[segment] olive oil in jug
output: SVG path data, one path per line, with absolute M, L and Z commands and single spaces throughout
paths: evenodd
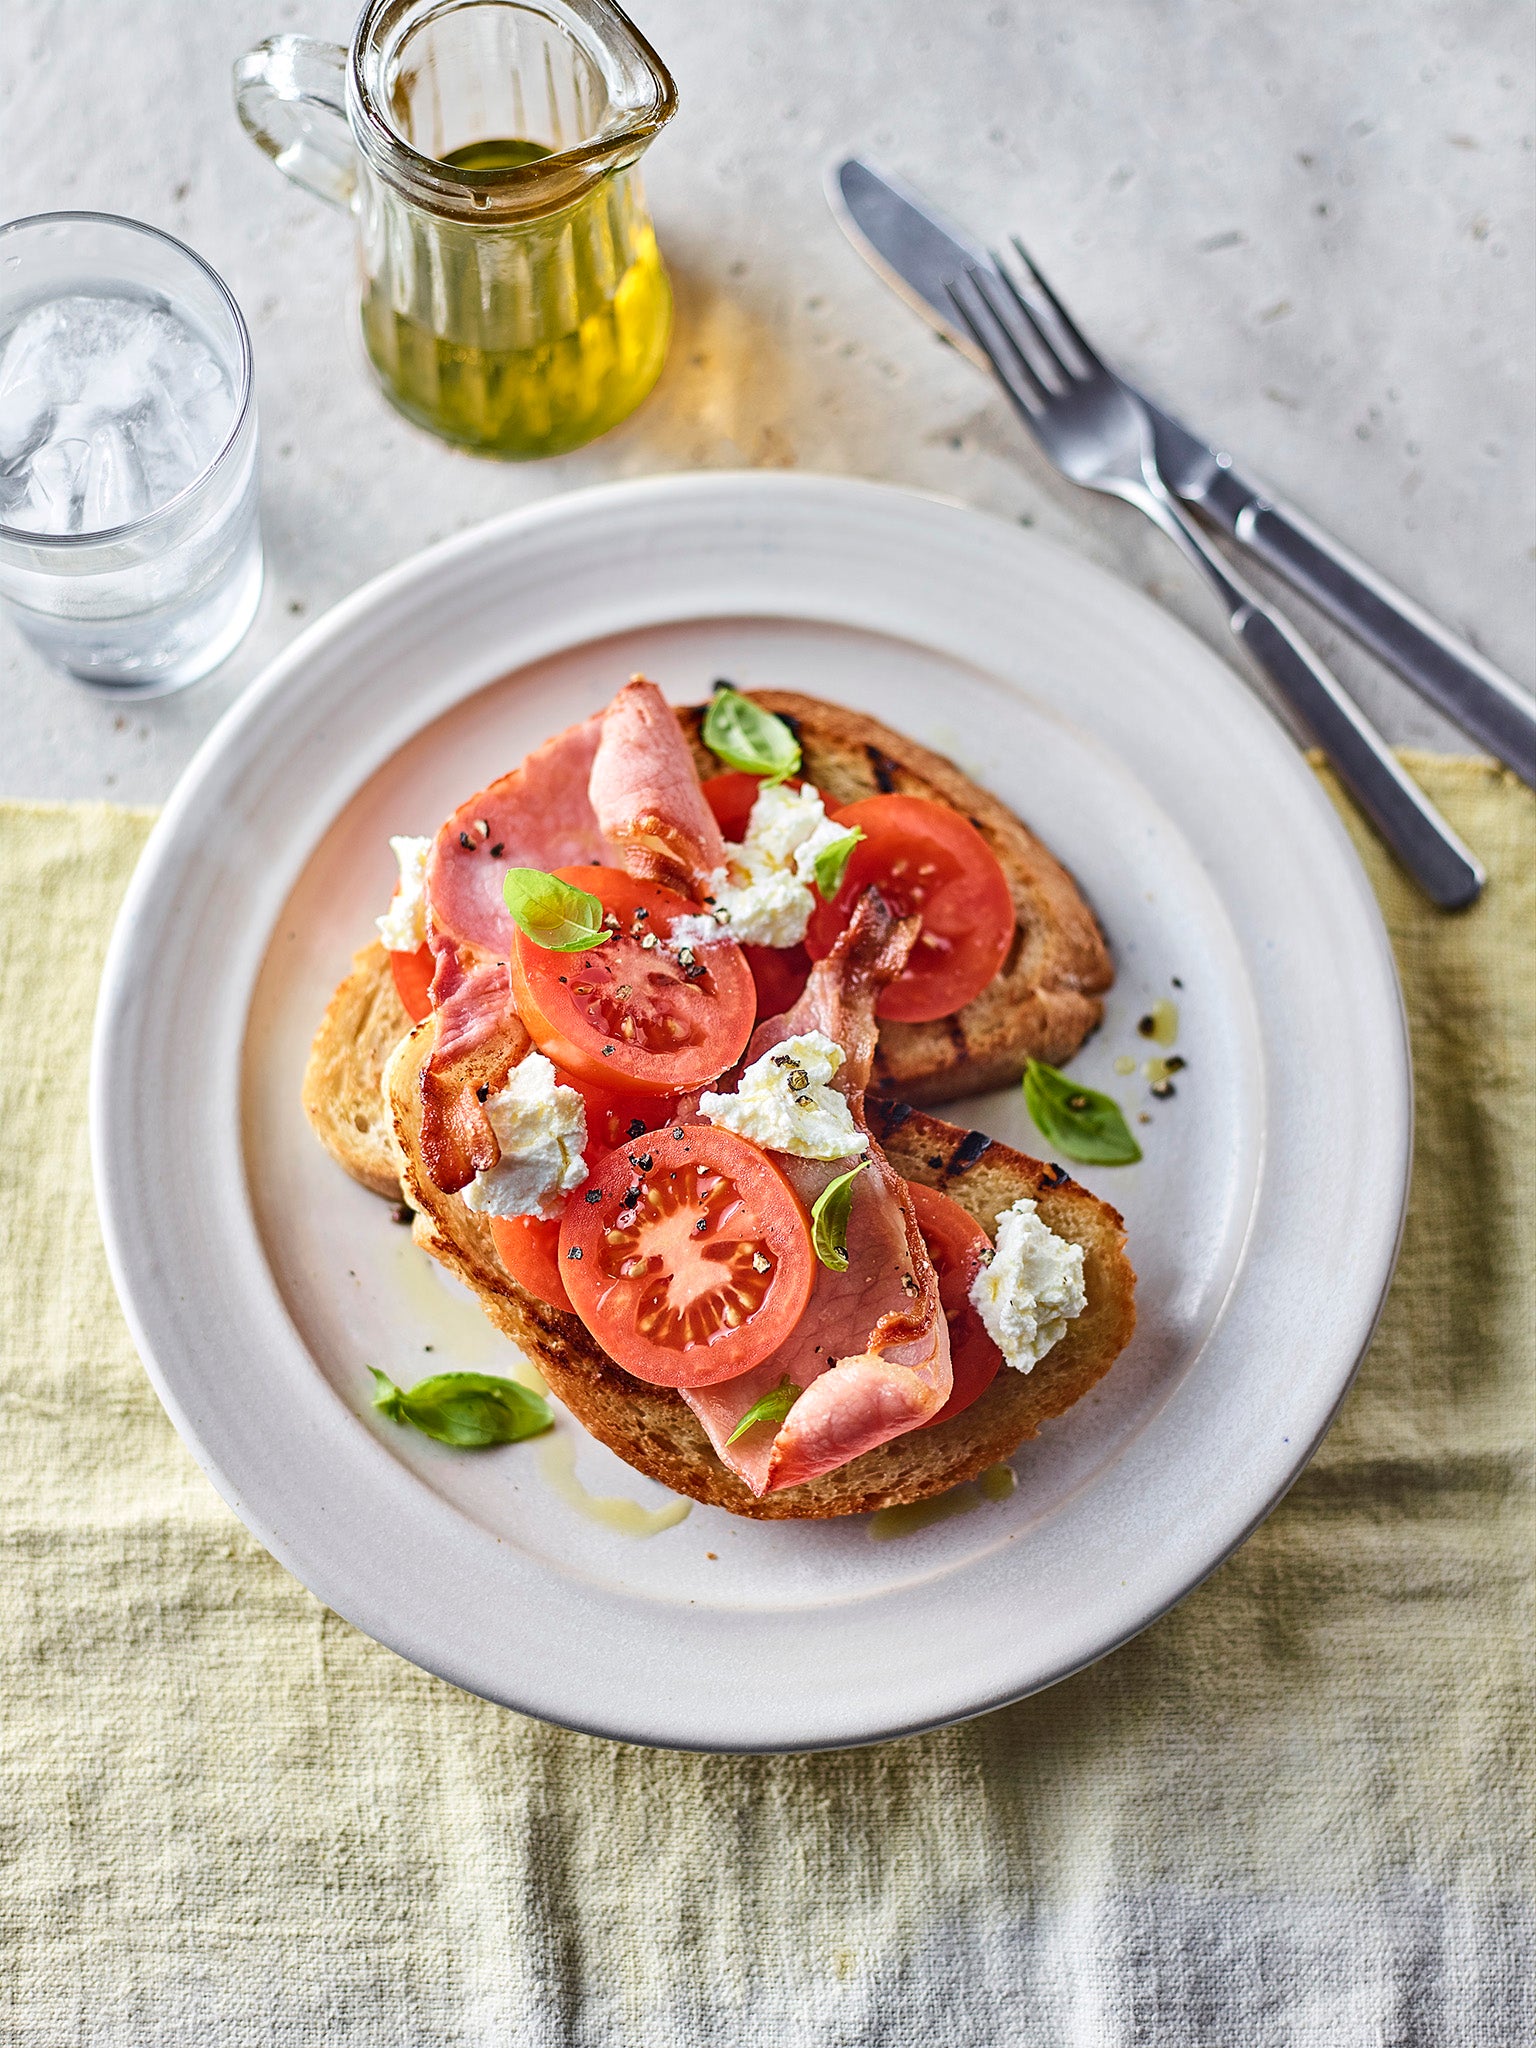
M 633 170 L 617 174 L 559 213 L 503 227 L 436 220 L 424 292 L 400 258 L 385 250 L 379 269 L 365 280 L 360 317 L 369 357 L 394 404 L 419 423 L 470 449 L 509 458 L 547 457 L 581 445 L 626 417 L 653 386 L 665 358 L 671 323 L 671 291 Z M 551 153 L 538 143 L 496 138 L 455 148 L 443 160 L 450 167 L 483 173 L 535 162 Z

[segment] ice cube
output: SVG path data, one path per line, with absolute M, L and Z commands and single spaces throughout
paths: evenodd
M 31 463 L 30 493 L 25 503 L 34 516 L 16 521 L 32 530 L 58 534 L 80 530 L 80 514 L 91 451 L 89 441 L 76 437 L 55 438 L 42 447 Z
M 34 373 L 15 377 L 0 391 L 0 466 L 9 467 L 20 459 L 42 439 L 51 407 L 48 391 L 42 378 Z
M 120 425 L 106 420 L 94 427 L 90 435 L 85 488 L 82 501 L 80 531 L 90 532 L 127 524 L 154 509 L 155 499 L 129 433 Z
M 35 532 L 91 532 L 139 519 L 177 495 L 211 462 L 233 423 L 234 395 L 230 377 L 203 337 L 162 301 L 121 293 L 79 291 L 30 308 L 0 341 L 0 518 Z

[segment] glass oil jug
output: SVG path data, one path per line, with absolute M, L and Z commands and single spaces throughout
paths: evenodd
M 589 441 L 627 416 L 653 386 L 663 364 L 671 327 L 671 293 L 641 185 L 638 160 L 677 105 L 668 71 L 622 11 L 603 0 L 369 0 L 349 49 L 287 34 L 256 47 L 235 68 L 236 109 L 246 130 L 292 180 L 356 216 L 363 342 L 386 394 L 406 416 L 448 440 L 481 453 L 520 460 L 562 453 Z

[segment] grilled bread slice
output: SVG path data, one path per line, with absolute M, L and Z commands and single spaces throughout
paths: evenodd
M 334 1156 L 367 1185 L 404 1191 L 414 1209 L 416 1242 L 473 1290 L 486 1314 L 544 1374 L 552 1390 L 587 1430 L 632 1465 L 678 1492 L 745 1516 L 764 1519 L 831 1517 L 914 1501 L 938 1494 L 1001 1460 L 1086 1393 L 1111 1366 L 1135 1327 L 1134 1282 L 1119 1214 L 1055 1168 L 906 1105 L 866 1103 L 868 1119 L 898 1172 L 949 1194 L 992 1233 L 1000 1211 L 1022 1196 L 1033 1197 L 1048 1228 L 1084 1246 L 1087 1308 L 1030 1375 L 1004 1369 L 978 1402 L 949 1422 L 901 1437 L 808 1484 L 758 1499 L 717 1459 L 699 1424 L 678 1393 L 637 1381 L 618 1368 L 574 1315 L 551 1308 L 515 1284 L 499 1261 L 488 1221 L 434 1187 L 420 1159 L 420 1074 L 438 1028 L 433 1018 L 412 1030 L 402 1008 L 398 1041 L 382 1061 L 379 1019 L 395 999 L 383 948 L 368 948 L 328 1010 L 310 1076 L 327 1075 L 338 1103 L 360 1105 L 373 1093 L 388 1102 L 390 1150 L 368 1158 L 363 1172 L 358 1110 L 314 1120 L 324 1143 L 343 1131 L 347 1153 Z M 357 1022 L 349 1069 L 343 1036 L 349 1020 Z
M 975 999 L 951 1017 L 925 1023 L 882 1021 L 870 1093 L 918 1104 L 939 1103 L 1016 1082 L 1030 1056 L 1060 1065 L 1074 1053 L 1102 1017 L 1101 997 L 1113 981 L 1113 968 L 1096 919 L 1067 870 L 1004 805 L 946 759 L 864 714 L 792 692 L 761 689 L 747 694 L 791 725 L 803 751 L 802 775 L 822 792 L 830 806 L 891 792 L 938 800 L 968 817 L 988 842 L 1008 879 L 1017 921 L 1015 939 L 1001 971 Z M 692 747 L 701 778 L 719 772 L 721 764 L 701 743 L 704 707 L 688 707 L 677 714 Z
M 969 819 L 991 846 L 1008 880 L 1017 920 L 1014 942 L 997 977 L 972 1001 L 952 1016 L 926 1023 L 882 1022 L 870 1092 L 924 1106 L 1010 1084 L 1019 1078 L 1030 1056 L 1058 1065 L 1068 1060 L 1098 1023 L 1114 971 L 1096 919 L 1065 868 L 1004 805 L 939 755 L 861 713 L 788 691 L 749 693 L 794 728 L 803 752 L 802 772 L 832 804 L 845 804 L 885 792 L 919 796 L 945 803 Z M 346 1050 L 356 1028 L 385 1030 L 402 1011 L 389 990 L 367 979 L 355 989 L 351 977 L 339 989 L 315 1043 L 304 1103 L 323 1142 L 355 1177 L 375 1186 L 384 1166 L 374 1104 L 341 1099 L 336 1085 L 347 1080 Z M 702 778 L 719 772 L 721 765 L 700 738 L 705 706 L 676 712 Z M 341 1066 L 331 1075 L 323 1063 L 333 1036 L 342 1049 Z M 368 1018 L 352 1018 L 346 1005 L 359 999 L 375 1006 Z
M 1048 1228 L 1083 1246 L 1087 1308 L 1030 1374 L 1003 1369 L 977 1403 L 948 1422 L 904 1435 L 807 1484 L 758 1498 L 718 1460 L 701 1426 L 678 1393 L 634 1379 L 617 1367 L 576 1316 L 539 1302 L 508 1276 L 496 1252 L 489 1222 L 434 1186 L 419 1159 L 420 1075 L 437 1027 L 431 1018 L 402 1043 L 388 1063 L 385 1080 L 407 1198 L 417 1209 L 416 1241 L 472 1289 L 486 1314 L 541 1371 L 554 1393 L 588 1431 L 630 1464 L 680 1494 L 756 1519 L 827 1518 L 916 1501 L 949 1489 L 1001 1460 L 1084 1395 L 1108 1370 L 1134 1329 L 1134 1274 L 1125 1255 L 1123 1222 L 1115 1211 L 1055 1168 L 908 1106 L 868 1104 L 870 1121 L 898 1172 L 946 1192 L 992 1233 L 1000 1211 L 1022 1196 L 1033 1197 Z

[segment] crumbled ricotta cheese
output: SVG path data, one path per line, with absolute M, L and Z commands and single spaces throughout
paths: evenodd
M 821 793 L 808 783 L 795 790 L 783 784 L 762 788 L 754 804 L 744 842 L 726 844 L 726 864 L 712 874 L 704 892 L 718 915 L 679 919 L 670 932 L 674 942 L 695 946 L 728 937 L 745 944 L 787 947 L 802 941 L 816 901 L 813 889 L 815 859 L 825 847 L 846 836 L 847 828 L 826 817 Z
M 480 1171 L 463 1193 L 466 1205 L 479 1213 L 503 1217 L 532 1216 L 548 1219 L 560 1214 L 563 1198 L 588 1176 L 582 1154 L 587 1135 L 584 1099 L 577 1090 L 558 1084 L 552 1063 L 543 1055 L 533 1051 L 511 1070 L 505 1087 L 486 1101 L 485 1108 L 502 1153 L 495 1167 Z
M 391 838 L 389 843 L 399 866 L 399 880 L 387 913 L 376 921 L 382 943 L 391 951 L 413 952 L 426 942 L 426 870 L 433 843 L 431 839 L 401 836 Z
M 1009 1366 L 1027 1373 L 1061 1339 L 1069 1321 L 1080 1315 L 1086 1305 L 1082 1248 L 1057 1236 L 1038 1218 L 1035 1201 L 1024 1197 L 999 1215 L 993 1258 L 978 1272 L 969 1297 Z
M 773 867 L 793 866 L 804 884 L 811 880 L 815 856 L 823 846 L 843 835 L 847 829 L 826 819 L 822 797 L 815 787 L 807 783 L 795 789 L 786 783 L 761 789 L 753 807 L 743 848 L 749 867 L 760 863 Z
M 843 1049 L 820 1031 L 786 1039 L 746 1069 L 734 1094 L 705 1093 L 700 1099 L 700 1111 L 710 1122 L 739 1134 L 763 1148 L 806 1158 L 836 1160 L 866 1151 L 869 1136 L 855 1126 L 846 1098 L 829 1085 L 844 1061 Z

